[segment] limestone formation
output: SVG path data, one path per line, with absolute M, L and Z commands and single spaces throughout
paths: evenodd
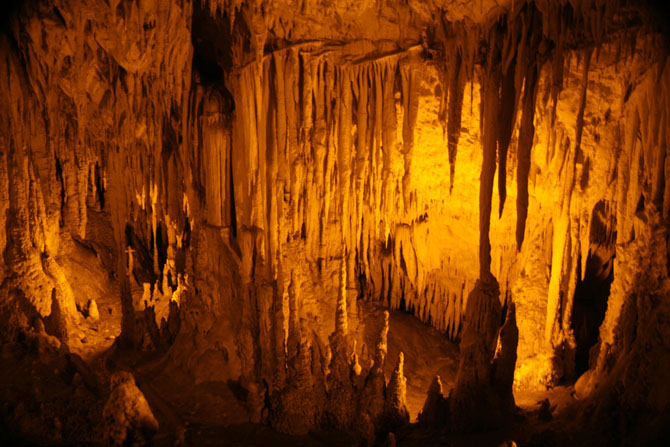
M 111 392 L 103 411 L 104 427 L 104 443 L 109 446 L 120 446 L 129 445 L 140 446 L 150 442 L 152 437 L 158 430 L 158 424 L 144 395 L 136 385 L 132 374 L 124 371 L 120 371 L 112 374 L 110 381 L 110 388 Z
M 383 315 L 382 325 L 377 338 L 376 349 L 370 369 L 365 380 L 363 388 L 360 394 L 357 413 L 360 417 L 358 424 L 358 433 L 370 443 L 374 441 L 378 431 L 383 428 L 383 418 L 386 405 L 387 388 L 384 373 L 384 366 L 387 353 L 387 337 L 389 329 L 388 317 L 388 313 L 386 310 Z
M 386 398 L 384 412 L 385 423 L 391 428 L 399 427 L 409 423 L 409 414 L 406 407 L 406 379 L 404 375 L 404 357 L 402 351 L 399 355 L 397 364 L 389 381 L 386 393 Z
M 502 406 L 496 390 L 492 388 L 493 370 L 493 362 L 496 349 L 501 310 L 500 306 L 498 282 L 490 275 L 487 279 L 478 281 L 468 300 L 462 341 L 460 345 L 461 355 L 456 384 L 449 397 L 449 416 L 452 429 L 459 431 L 473 431 L 491 428 L 492 424 L 500 424 L 503 420 L 501 413 L 509 409 Z
M 102 377 L 126 362 L 163 373 L 202 389 L 221 387 L 233 394 L 211 400 L 236 407 L 227 413 L 293 435 L 328 429 L 348 432 L 370 444 L 402 437 L 416 398 L 409 400 L 414 353 L 405 349 L 386 385 L 386 355 L 403 350 L 389 345 L 389 311 L 409 313 L 460 345 L 457 375 L 434 383 L 425 402 L 420 429 L 467 433 L 508 424 L 516 410 L 514 392 L 538 391 L 574 380 L 586 417 L 607 420 L 607 414 L 640 414 L 619 433 L 624 444 L 669 410 L 670 395 L 656 372 L 667 367 L 668 295 L 670 72 L 664 2 L 625 0 L 425 0 L 108 0 L 28 0 L 3 4 L 0 50 L 0 334 L 4 351 L 29 352 L 33 342 L 41 359 L 72 353 L 103 364 Z
M 448 409 L 443 393 L 443 387 L 439 376 L 436 376 L 428 389 L 426 399 L 422 410 L 418 418 L 420 423 L 429 426 L 437 426 L 442 421 L 447 420 L 446 410 Z
M 90 318 L 94 321 L 98 321 L 100 319 L 100 315 L 99 310 L 97 304 L 95 300 L 90 300 L 88 304 L 88 317 Z

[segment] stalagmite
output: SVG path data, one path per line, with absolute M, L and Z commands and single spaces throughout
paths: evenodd
M 497 281 L 490 275 L 479 280 L 468 298 L 461 344 L 461 357 L 455 387 L 449 397 L 449 410 L 450 426 L 452 430 L 469 432 L 491 427 L 502 422 L 501 405 L 491 388 L 492 364 L 495 352 L 501 309 L 499 298 L 500 291 Z M 480 405 L 476 402 L 487 402 Z
M 88 304 L 88 315 L 93 321 L 97 321 L 100 319 L 100 315 L 98 307 L 95 300 L 90 300 Z
M 113 373 L 110 384 L 111 392 L 103 412 L 105 444 L 111 446 L 123 445 L 129 442 L 141 443 L 150 442 L 154 434 L 158 431 L 159 425 L 144 395 L 137 386 L 131 373 L 124 371 Z
M 388 312 L 384 311 L 382 325 L 378 335 L 372 365 L 365 381 L 363 389 L 360 394 L 360 398 L 358 406 L 358 412 L 361 416 L 360 425 L 357 430 L 368 442 L 372 442 L 376 436 L 376 431 L 381 425 L 382 417 L 386 407 L 386 381 L 384 375 L 384 368 L 387 351 L 387 337 L 389 328 L 388 323 Z
M 312 347 L 309 339 L 301 333 L 299 346 L 295 354 L 289 361 L 287 381 L 287 386 L 271 397 L 273 401 L 270 422 L 273 427 L 282 432 L 293 434 L 305 434 L 319 426 L 324 397 L 318 383 L 314 382 L 312 374 Z
M 334 427 L 348 427 L 352 424 L 355 405 L 353 390 L 350 374 L 350 361 L 352 350 L 352 341 L 348 330 L 347 317 L 346 284 L 346 263 L 344 258 L 340 260 L 339 288 L 335 320 L 335 330 L 331 335 L 329 339 L 332 355 L 329 367 L 329 374 L 326 382 L 328 399 L 325 411 L 325 416 L 328 423 Z
M 348 334 L 347 299 L 347 293 L 346 286 L 347 282 L 346 261 L 346 256 L 344 252 L 342 252 L 342 257 L 339 263 L 339 287 L 336 306 L 335 327 L 335 333 L 341 337 L 346 337 Z
M 435 376 L 427 392 L 426 399 L 418 418 L 420 423 L 429 426 L 433 426 L 438 424 L 446 418 L 446 401 L 443 395 L 443 386 L 439 376 Z
M 516 312 L 514 302 L 510 302 L 505 317 L 505 322 L 500 329 L 497 347 L 494 360 L 494 370 L 493 375 L 496 389 L 502 401 L 501 406 L 511 413 L 515 410 L 514 397 L 512 393 L 512 388 L 517 356 L 518 334 L 518 329 L 516 321 Z
M 406 379 L 404 375 L 404 356 L 402 352 L 398 356 L 398 361 L 389 381 L 386 396 L 385 409 L 384 409 L 386 421 L 389 427 L 395 427 L 404 425 L 409 422 L 409 416 L 406 405 Z

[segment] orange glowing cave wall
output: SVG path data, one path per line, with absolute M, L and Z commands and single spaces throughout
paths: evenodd
M 659 270 L 653 294 L 666 296 L 667 229 L 670 207 L 670 183 L 666 183 L 670 85 L 666 60 L 657 57 L 654 33 L 619 40 L 593 25 L 586 50 L 561 37 L 561 9 L 549 1 L 482 23 L 435 21 L 426 33 L 427 11 L 410 9 L 407 24 L 389 19 L 389 5 L 381 9 L 364 2 L 349 12 L 353 26 L 328 30 L 333 18 L 325 13 L 324 26 L 310 28 L 298 19 L 319 17 L 319 8 L 301 9 L 290 34 L 284 13 L 251 5 L 211 2 L 214 31 L 228 31 L 221 78 L 214 82 L 194 67 L 192 2 L 52 2 L 26 5 L 1 41 L 0 134 L 0 246 L 4 251 L 2 278 L 43 316 L 62 308 L 64 333 L 75 327 L 77 293 L 64 269 L 70 240 L 99 238 L 89 216 L 102 212 L 109 223 L 107 241 L 124 308 L 123 336 L 130 345 L 139 341 L 131 311 L 153 283 L 167 295 L 183 275 L 182 328 L 169 355 L 201 381 L 243 378 L 248 387 L 264 378 L 275 387 L 286 378 L 287 344 L 299 345 L 296 331 L 308 333 L 314 372 L 326 366 L 339 296 L 345 295 L 349 331 L 355 334 L 366 325 L 357 317 L 358 298 L 409 311 L 454 338 L 459 336 L 469 293 L 488 266 L 500 285 L 501 304 L 515 302 L 519 336 L 515 386 L 529 388 L 548 385 L 574 373 L 575 339 L 572 314 L 575 291 L 592 252 L 613 265 L 613 280 L 596 355 L 590 366 L 603 373 L 623 349 L 618 334 L 632 291 L 649 268 Z M 638 319 L 667 310 L 666 297 L 638 309 Z M 366 13 L 379 25 L 378 40 L 366 40 Z M 363 364 L 373 358 L 375 350 L 359 342 L 355 349 Z M 126 275 L 128 245 L 134 250 L 131 276 Z M 479 251 L 483 235 L 488 235 L 490 250 Z
M 482 79 L 491 79 L 488 63 L 473 47 L 476 40 L 458 24 L 443 28 L 445 43 L 433 53 L 418 45 L 401 51 L 360 41 L 343 46 L 309 42 L 261 56 L 252 52 L 225 77 L 235 108 L 230 121 L 219 119 L 223 151 L 203 151 L 216 160 L 207 167 L 230 164 L 234 181 L 206 170 L 202 180 L 208 191 L 215 191 L 205 208 L 229 219 L 217 196 L 226 197 L 233 184 L 237 233 L 251 232 L 256 247 L 272 278 L 282 274 L 285 291 L 290 283 L 298 284 L 307 320 L 334 315 L 332 300 L 311 300 L 316 296 L 336 296 L 338 260 L 344 249 L 349 310 L 355 316 L 356 296 L 408 311 L 454 338 L 459 335 L 467 299 L 480 275 L 480 188 L 483 167 L 482 131 L 494 134 L 494 192 L 491 197 L 490 245 L 491 271 L 498 280 L 503 302 L 515 302 L 520 336 L 515 386 L 529 388 L 552 385 L 563 377 L 574 377 L 575 331 L 581 328 L 571 317 L 576 284 L 585 276 L 591 253 L 616 272 L 615 242 L 632 224 L 632 203 L 638 204 L 640 195 L 661 196 L 661 171 L 640 167 L 631 178 L 636 149 L 643 152 L 642 160 L 665 160 L 663 136 L 668 123 L 662 96 L 668 87 L 663 61 L 655 63 L 656 36 L 633 41 L 603 42 L 595 49 L 570 49 L 574 35 L 556 40 L 557 49 L 550 53 L 538 28 L 516 35 L 520 21 L 547 20 L 548 13 L 560 14 L 558 9 L 529 12 L 523 9 L 513 20 L 478 36 L 516 60 L 493 88 L 491 124 L 483 123 Z M 639 113 L 656 118 L 644 131 L 659 143 L 635 143 Z M 498 149 L 505 124 L 509 127 L 507 155 Z M 623 302 L 614 284 L 612 302 Z M 529 198 L 518 197 L 517 188 L 527 189 Z M 613 330 L 613 323 L 603 325 L 603 335 Z M 597 30 L 588 35 L 597 41 Z M 324 324 L 326 334 L 333 323 Z

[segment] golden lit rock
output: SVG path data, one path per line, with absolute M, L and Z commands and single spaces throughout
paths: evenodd
M 0 368 L 0 444 L 122 443 L 156 434 L 156 442 L 199 445 L 242 436 L 249 445 L 295 444 L 301 435 L 315 444 L 418 445 L 473 440 L 484 431 L 491 445 L 582 442 L 650 443 L 666 440 L 670 393 L 662 374 L 670 360 L 668 280 L 670 80 L 667 5 L 652 0 L 376 1 L 256 0 L 27 0 L 4 5 L 0 43 L 0 330 L 3 364 Z

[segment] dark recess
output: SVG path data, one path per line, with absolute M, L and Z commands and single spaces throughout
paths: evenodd
M 589 237 L 591 244 L 583 280 L 580 261 L 577 268 L 578 279 L 575 290 L 572 318 L 572 328 L 574 332 L 576 341 L 575 370 L 576 376 L 580 375 L 593 366 L 594 359 L 592 354 L 596 354 L 595 348 L 598 342 L 600 326 L 604 319 L 611 286 L 614 276 L 613 266 L 615 255 L 616 227 L 616 221 L 606 201 L 599 201 L 594 208 Z
M 598 341 L 600 326 L 604 319 L 613 278 L 613 258 L 604 262 L 596 255 L 589 255 L 586 266 L 586 273 L 583 281 L 578 279 L 575 292 L 572 327 L 574 331 L 576 342 L 575 370 L 577 377 L 590 368 L 590 350 Z M 582 269 L 579 265 L 578 273 Z

